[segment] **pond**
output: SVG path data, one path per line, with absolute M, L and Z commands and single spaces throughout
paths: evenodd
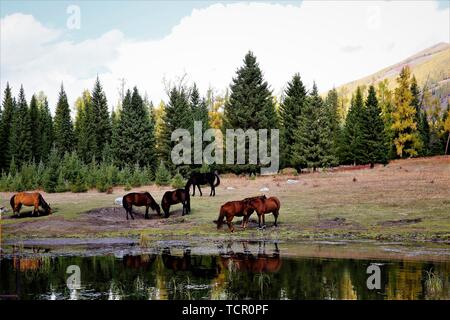
M 450 299 L 450 259 L 429 261 L 417 259 L 374 259 L 314 257 L 283 255 L 283 244 L 252 242 L 220 245 L 209 251 L 178 244 L 169 244 L 145 250 L 128 246 L 108 252 L 89 250 L 90 254 L 76 253 L 52 253 L 51 249 L 39 248 L 21 248 L 21 253 L 7 254 L 0 259 L 0 299 L 170 299 L 357 299 Z M 371 264 L 380 270 L 378 288 L 368 289 L 367 280 L 372 274 L 366 271 Z M 75 274 L 79 275 L 79 282 L 68 282 Z

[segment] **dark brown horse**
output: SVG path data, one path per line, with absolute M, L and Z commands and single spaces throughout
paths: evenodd
M 256 212 L 258 216 L 258 222 L 259 228 L 266 228 L 265 221 L 265 214 L 272 213 L 275 218 L 274 226 L 277 226 L 277 221 L 279 214 L 280 207 L 281 205 L 279 199 L 276 197 L 271 197 L 267 198 L 265 196 L 261 197 L 258 197 L 245 199 L 246 204 Z M 261 224 L 261 218 L 262 220 L 262 227 Z
M 167 217 L 168 219 L 169 215 L 170 206 L 175 204 L 182 203 L 183 207 L 182 211 L 182 215 L 189 214 L 191 210 L 190 204 L 190 200 L 189 191 L 185 189 L 178 189 L 171 191 L 167 191 L 164 195 L 161 202 L 161 206 L 164 212 L 166 219 Z
M 170 248 L 166 247 L 167 248 L 164 248 L 161 255 L 164 266 L 169 269 L 175 271 L 187 271 L 191 269 L 191 249 L 187 248 L 183 250 L 183 256 L 180 256 L 172 255 L 170 251 Z
M 129 193 L 124 196 L 122 200 L 122 204 L 126 212 L 126 218 L 128 221 L 128 213 L 134 221 L 134 217 L 132 213 L 132 205 L 139 206 L 145 206 L 146 208 L 145 219 L 149 219 L 148 211 L 150 206 L 159 216 L 161 214 L 160 210 L 160 206 L 158 204 L 150 194 L 151 193 L 145 192 L 140 193 L 132 192 L 134 193 Z
M 133 269 L 141 269 L 148 270 L 154 262 L 156 259 L 156 255 L 152 254 L 145 254 L 141 255 L 124 255 L 123 258 L 123 263 L 125 267 Z
M 219 186 L 220 182 L 220 180 L 219 175 L 215 172 L 204 173 L 194 172 L 190 177 L 187 182 L 185 188 L 189 193 L 190 187 L 192 184 L 193 186 L 193 192 L 192 196 L 195 196 L 195 188 L 197 187 L 200 193 L 200 196 L 202 196 L 202 192 L 200 188 L 200 185 L 204 185 L 209 184 L 211 188 L 210 195 L 211 196 L 215 196 L 215 187 Z M 217 182 L 215 182 L 215 181 L 217 177 Z
M 52 210 L 50 206 L 45 201 L 41 194 L 37 192 L 32 193 L 20 192 L 11 197 L 10 202 L 14 215 L 20 215 L 20 210 L 22 205 L 27 206 L 33 206 L 32 214 L 34 215 L 36 212 L 39 216 L 39 205 L 43 209 L 47 215 L 52 214 Z
M 218 219 L 213 221 L 213 222 L 217 224 L 217 229 L 220 229 L 224 222 L 224 219 L 226 219 L 226 222 L 231 232 L 234 232 L 234 228 L 232 223 L 233 217 L 243 217 L 241 227 L 246 228 L 248 224 L 249 217 L 255 210 L 248 205 L 248 200 L 252 199 L 254 198 L 248 198 L 238 201 L 232 201 L 228 202 L 221 206 Z

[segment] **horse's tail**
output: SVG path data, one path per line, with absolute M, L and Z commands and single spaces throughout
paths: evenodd
M 215 185 L 214 186 L 216 187 L 220 185 L 220 180 L 219 175 L 215 172 L 214 174 L 217 179 L 217 181 Z
M 129 207 L 126 195 L 124 196 L 123 196 L 122 200 L 122 204 L 123 208 L 127 211 L 129 210 Z
M 10 204 L 12 208 L 13 212 L 15 208 L 15 196 L 17 195 L 13 195 L 10 199 Z

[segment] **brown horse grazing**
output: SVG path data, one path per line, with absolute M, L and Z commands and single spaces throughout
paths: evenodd
M 246 228 L 248 224 L 249 217 L 253 213 L 254 209 L 248 206 L 248 200 L 253 199 L 253 198 L 247 198 L 240 201 L 232 201 L 228 202 L 221 206 L 218 219 L 213 221 L 213 222 L 217 224 L 217 229 L 220 229 L 226 217 L 226 222 L 231 232 L 234 232 L 234 228 L 232 222 L 232 221 L 235 216 L 239 217 L 243 217 L 241 227 Z M 256 198 L 260 197 L 255 197 Z
M 148 211 L 150 206 L 160 216 L 160 207 L 151 195 L 147 192 L 138 193 L 132 192 L 134 193 L 129 193 L 124 196 L 122 200 L 122 204 L 126 212 L 126 218 L 128 221 L 128 212 L 134 221 L 134 217 L 132 213 L 132 205 L 139 206 L 145 206 L 146 208 L 145 219 L 149 219 Z
M 266 227 L 265 223 L 265 219 L 264 215 L 270 213 L 274 215 L 275 219 L 274 226 L 277 226 L 277 221 L 279 214 L 280 207 L 281 205 L 279 199 L 276 197 L 271 197 L 267 198 L 265 197 L 260 197 L 250 198 L 245 200 L 246 204 L 251 208 L 255 210 L 258 216 L 258 224 L 261 229 L 261 217 L 263 223 L 262 228 Z
M 27 206 L 33 206 L 32 214 L 34 215 L 36 212 L 39 217 L 39 206 L 42 207 L 47 215 L 52 214 L 52 210 L 50 206 L 45 201 L 41 194 L 37 192 L 31 193 L 21 192 L 12 196 L 10 200 L 10 204 L 12 208 L 14 215 L 20 215 L 20 210 L 22 205 Z
M 190 201 L 189 190 L 183 189 L 177 189 L 175 190 L 166 192 L 163 197 L 161 203 L 162 208 L 165 214 L 165 217 L 168 218 L 169 216 L 169 212 L 170 206 L 175 204 L 182 203 L 183 207 L 182 211 L 182 215 L 189 214 L 191 210 L 190 203 Z

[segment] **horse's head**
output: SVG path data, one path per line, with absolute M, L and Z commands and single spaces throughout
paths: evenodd
M 47 204 L 45 210 L 49 216 L 50 215 L 52 214 L 52 209 L 49 204 Z
M 217 226 L 217 229 L 221 229 L 223 222 L 224 221 L 218 220 L 213 220 L 213 224 L 214 222 Z

